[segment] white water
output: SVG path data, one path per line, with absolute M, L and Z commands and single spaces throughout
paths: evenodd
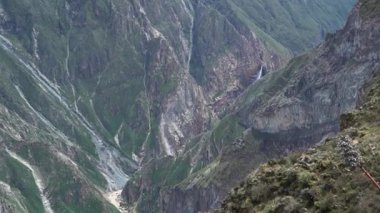
M 263 71 L 263 67 L 261 64 L 260 70 L 257 76 L 256 81 L 261 79 L 262 77 Z
M 121 156 L 118 150 L 106 144 L 96 132 L 94 131 L 92 126 L 82 114 L 74 109 L 70 108 L 66 98 L 61 95 L 60 88 L 49 80 L 46 76 L 42 74 L 32 62 L 27 62 L 17 54 L 17 50 L 10 41 L 0 34 L 0 46 L 11 55 L 30 72 L 28 72 L 43 91 L 52 98 L 56 99 L 64 108 L 66 110 L 84 127 L 91 136 L 100 159 L 99 168 L 106 179 L 108 183 L 108 191 L 120 190 L 125 184 L 129 177 L 121 168 L 117 160 L 122 161 L 129 161 Z M 46 122 L 47 120 L 43 120 L 43 116 L 39 116 L 47 125 L 53 128 L 50 122 Z M 34 110 L 35 113 L 39 114 L 38 112 Z
M 46 196 L 45 196 L 43 192 L 45 187 L 44 186 L 43 182 L 39 174 L 27 161 L 23 159 L 15 153 L 12 152 L 8 150 L 6 150 L 7 152 L 11 157 L 19 162 L 29 169 L 32 173 L 34 179 L 40 194 L 41 198 L 45 211 L 45 212 L 49 213 L 53 213 L 50 203 Z

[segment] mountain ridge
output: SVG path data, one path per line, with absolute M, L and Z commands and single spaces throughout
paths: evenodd
M 139 169 L 142 173 L 159 165 L 168 171 L 146 173 L 159 183 L 163 180 L 168 183 L 174 184 L 201 169 L 217 155 L 218 147 L 208 156 L 200 151 L 197 136 L 215 127 L 225 113 L 225 109 L 241 92 L 258 79 L 259 73 L 267 73 L 282 67 L 290 57 L 293 47 L 281 45 L 266 31 L 259 32 L 249 14 L 237 0 L 232 11 L 230 1 L 187 1 L 93 0 L 44 1 L 28 0 L 0 0 L 0 53 L 1 59 L 0 70 L 0 128 L 1 154 L 0 178 L 2 193 L 11 190 L 16 197 L 0 196 L 1 204 L 11 203 L 6 211 L 18 211 L 43 212 L 43 197 L 48 197 L 52 210 L 72 212 L 116 212 L 124 210 L 114 206 L 109 194 L 119 193 L 125 182 L 134 176 Z M 339 9 L 340 19 L 331 19 L 331 25 L 322 28 L 329 31 L 340 27 L 351 2 L 341 0 L 345 7 Z M 26 165 L 29 165 L 40 174 L 44 188 L 42 194 L 37 180 Z M 25 161 L 24 165 L 7 154 L 7 149 Z M 319 40 L 311 36 L 305 41 L 304 48 Z M 311 17 L 331 15 L 317 11 Z M 315 35 L 316 31 L 309 29 L 307 35 Z
M 261 166 L 247 177 L 248 178 L 232 191 L 224 202 L 221 209 L 215 212 L 266 212 L 270 211 L 279 212 L 343 211 L 348 212 L 360 211 L 375 212 L 379 209 L 377 195 L 379 189 L 372 182 L 368 175 L 378 177 L 379 168 L 376 163 L 376 153 L 380 150 L 375 140 L 379 139 L 378 129 L 379 113 L 378 104 L 380 87 L 378 75 L 366 85 L 364 89 L 362 103 L 352 112 L 341 115 L 341 132 L 336 136 L 328 139 L 308 151 L 294 154 L 275 160 Z M 358 159 L 361 168 L 367 168 L 370 172 L 359 168 L 345 155 L 341 144 L 347 141 L 352 150 L 358 153 Z
M 333 35 L 329 35 L 324 43 L 308 53 L 294 59 L 283 69 L 275 73 L 271 73 L 247 89 L 231 109 L 230 113 L 225 117 L 210 131 L 198 138 L 199 142 L 194 142 L 193 147 L 198 146 L 198 162 L 207 163 L 202 169 L 198 170 L 179 183 L 161 185 L 159 206 L 161 211 L 173 211 L 181 206 L 183 212 L 192 212 L 201 209 L 205 210 L 210 206 L 217 207 L 221 195 L 225 194 L 246 175 L 259 164 L 293 151 L 306 149 L 326 137 L 339 131 L 339 120 L 340 114 L 351 111 L 356 105 L 359 98 L 360 89 L 377 71 L 379 55 L 376 49 L 378 45 L 377 36 L 376 16 L 369 20 L 361 15 L 365 1 L 360 1 L 352 11 L 345 27 Z M 135 183 L 130 183 L 125 190 L 125 197 L 134 197 L 139 185 Z M 151 187 L 149 180 L 149 172 L 137 178 L 142 184 L 143 189 L 145 184 Z M 189 159 L 194 159 L 194 155 L 190 154 L 176 161 L 180 162 Z M 197 197 L 208 197 L 201 200 Z M 164 160 L 157 164 L 165 164 Z M 156 164 L 153 168 L 160 168 Z

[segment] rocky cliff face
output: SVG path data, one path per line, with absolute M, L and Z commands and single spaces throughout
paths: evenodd
M 112 212 L 123 211 L 114 198 L 134 173 L 140 170 L 128 184 L 138 183 L 139 187 L 126 187 L 125 198 L 133 204 L 139 199 L 156 200 L 159 194 L 170 199 L 163 191 L 156 189 L 164 183 L 173 186 L 201 169 L 217 157 L 223 147 L 209 142 L 209 133 L 202 134 L 228 120 L 220 121 L 225 115 L 236 97 L 264 74 L 282 67 L 293 54 L 304 50 L 320 39 L 320 31 L 336 30 L 342 23 L 353 1 L 340 0 L 342 7 L 335 9 L 337 16 L 326 19 L 334 7 L 327 0 L 320 4 L 303 4 L 293 8 L 278 1 L 272 4 L 257 1 L 257 5 L 251 5 L 250 1 L 201 1 L 179 0 L 171 1 L 99 0 L 43 2 L 31 0 L 1 0 L 0 5 L 0 71 L 0 118 L 1 166 L 0 185 L 2 194 L 12 194 L 16 196 L 1 196 L 0 203 L 9 203 L 9 206 L 0 205 L 4 210 L 18 212 L 66 211 L 83 212 Z M 272 29 L 285 25 L 289 26 L 289 31 L 302 31 L 306 38 L 299 47 L 286 41 L 296 37 L 278 36 L 278 31 Z M 216 186 L 208 202 L 200 204 L 199 210 L 214 205 L 214 197 L 222 194 Z M 307 22 L 297 21 L 304 8 L 312 9 Z M 147 196 L 142 196 L 143 190 L 155 192 Z M 194 191 L 187 196 L 206 194 Z M 265 28 L 263 20 L 271 20 Z M 305 31 L 304 25 L 314 26 Z M 272 13 L 261 13 L 267 9 Z M 137 177 L 144 177 L 140 183 Z M 261 14 L 260 19 L 253 14 Z
M 191 212 L 195 209 L 203 211 L 208 209 L 204 206 L 216 206 L 231 187 L 237 184 L 239 180 L 260 163 L 291 151 L 303 149 L 318 142 L 327 136 L 336 133 L 339 129 L 339 119 L 340 115 L 353 109 L 357 104 L 362 86 L 379 70 L 379 53 L 377 49 L 379 45 L 378 39 L 379 35 L 378 17 L 373 10 L 377 7 L 365 6 L 370 1 L 360 1 L 353 10 L 345 27 L 336 33 L 328 35 L 326 41 L 315 49 L 290 61 L 286 67 L 278 72 L 269 74 L 246 90 L 228 110 L 228 114 L 210 131 L 198 137 L 187 150 L 187 154 L 182 160 L 188 159 L 193 167 L 189 169 L 187 178 L 173 185 L 167 184 L 161 191 L 161 197 L 159 205 L 162 211 L 169 212 L 173 211 L 181 206 L 182 212 Z M 201 199 L 193 197 L 193 194 L 205 195 L 214 199 Z M 372 14 L 369 19 L 365 13 Z
M 367 84 L 363 90 L 360 106 L 352 112 L 342 115 L 341 120 L 341 130 L 337 136 L 328 139 L 314 148 L 302 153 L 295 154 L 273 161 L 261 166 L 247 177 L 248 178 L 232 191 L 223 203 L 222 208 L 216 212 L 310 212 L 330 212 L 334 211 L 345 212 L 375 212 L 380 210 L 377 196 L 378 188 L 367 175 L 374 177 L 378 182 L 379 168 L 377 161 L 380 148 L 378 142 L 379 136 L 379 110 L 380 78 L 376 77 Z

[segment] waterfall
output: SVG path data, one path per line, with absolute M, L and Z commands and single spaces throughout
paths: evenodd
M 263 65 L 261 65 L 260 70 L 257 76 L 256 81 L 261 79 L 263 74 Z

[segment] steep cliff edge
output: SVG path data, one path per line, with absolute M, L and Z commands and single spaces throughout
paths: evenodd
M 380 168 L 378 164 L 380 148 L 379 140 L 380 136 L 380 77 L 375 77 L 365 88 L 363 92 L 362 103 L 357 109 L 341 116 L 341 131 L 336 137 L 330 138 L 304 153 L 299 153 L 275 160 L 261 166 L 255 171 L 249 175 L 247 179 L 231 191 L 218 212 L 336 212 L 376 212 L 380 211 L 379 199 L 378 195 L 379 189 L 364 172 L 368 172 L 375 180 L 379 182 Z
M 229 109 L 229 113 L 212 130 L 200 136 L 188 149 L 187 155 L 178 161 L 189 161 L 191 165 L 190 175 L 185 179 L 171 186 L 167 186 L 161 189 L 160 202 L 161 211 L 171 212 L 181 207 L 181 212 L 192 212 L 196 210 L 207 210 L 207 206 L 217 206 L 231 187 L 235 185 L 254 168 L 261 163 L 289 152 L 307 148 L 339 130 L 339 119 L 340 115 L 354 109 L 359 98 L 360 89 L 379 69 L 379 35 L 378 14 L 373 11 L 374 5 L 367 7 L 368 1 L 360 1 L 353 10 L 345 27 L 334 35 L 330 34 L 324 43 L 312 51 L 292 60 L 287 67 L 278 72 L 269 74 L 248 88 Z M 204 199 L 193 196 L 194 194 L 205 197 L 214 199 Z M 372 15 L 362 15 L 367 12 Z
M 261 6 L 256 10 L 262 14 L 260 24 L 257 18 L 245 10 L 243 4 L 252 1 L 230 1 L 166 0 L 152 1 L 130 0 L 70 0 L 64 1 L 0 0 L 0 154 L 1 208 L 11 212 L 71 211 L 76 212 L 111 212 L 124 211 L 116 202 L 126 181 L 141 168 L 137 176 L 150 169 L 148 176 L 159 183 L 165 182 L 174 184 L 200 169 L 214 158 L 212 153 L 206 161 L 199 161 L 198 149 L 188 150 L 197 140 L 197 136 L 217 124 L 235 98 L 245 89 L 265 74 L 284 65 L 296 48 L 303 50 L 321 39 L 319 30 L 332 31 L 340 27 L 353 0 L 336 0 L 344 5 L 336 9 L 335 15 L 319 8 L 332 8 L 329 0 L 324 0 L 318 5 L 301 4 L 288 15 L 282 17 L 289 29 L 306 35 L 300 47 L 275 39 L 271 32 L 264 29 L 261 21 L 272 17 L 268 30 L 285 23 L 273 21 L 279 18 L 275 12 L 283 14 L 287 7 L 278 0 L 273 4 L 264 4 L 272 13 L 263 13 L 264 1 L 257 1 Z M 313 10 L 307 16 L 313 27 L 306 29 L 297 22 L 302 11 L 310 6 Z

